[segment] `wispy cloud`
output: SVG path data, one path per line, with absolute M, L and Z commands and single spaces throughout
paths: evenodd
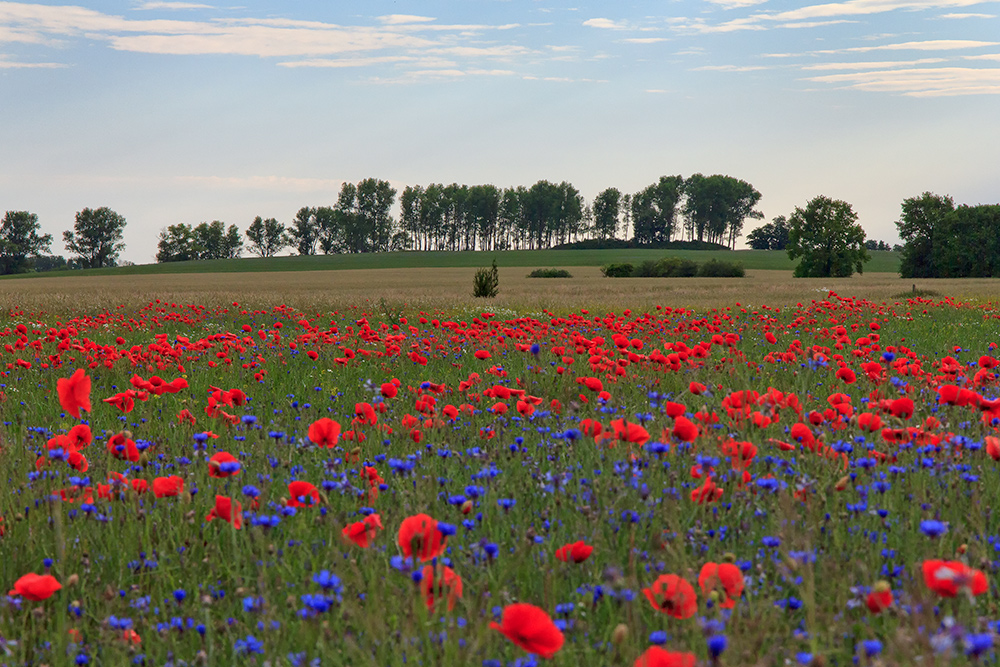
M 56 69 L 68 67 L 65 63 L 44 62 L 38 63 L 11 61 L 0 58 L 0 69 Z
M 942 67 L 940 68 L 920 68 L 897 70 L 881 70 L 866 72 L 828 75 L 810 78 L 809 81 L 832 84 L 843 84 L 848 87 L 860 90 L 895 93 L 915 97 L 933 97 L 967 95 L 1000 94 L 1000 68 L 981 68 Z
M 983 19 L 987 19 L 996 18 L 997 15 L 981 13 L 947 13 L 939 16 L 936 18 L 947 19 L 968 19 L 972 18 Z
M 602 29 L 619 30 L 625 30 L 630 28 L 630 25 L 627 21 L 621 20 L 616 21 L 608 18 L 594 18 L 583 21 L 583 25 L 585 26 Z
M 134 8 L 137 10 L 185 10 L 208 9 L 215 9 L 212 5 L 184 2 L 156 1 L 149 1 L 142 3 Z
M 724 9 L 733 9 L 754 6 L 766 3 L 769 0 L 707 0 L 709 3 L 720 6 Z
M 746 72 L 770 69 L 769 67 L 763 66 L 749 66 L 727 65 L 716 65 L 712 66 L 704 66 L 693 68 L 692 71 L 707 71 L 730 72 Z
M 946 62 L 946 59 L 940 58 L 927 58 L 907 61 L 879 61 L 857 62 L 838 62 L 815 64 L 801 67 L 801 69 L 808 71 L 864 70 L 880 69 L 884 69 L 896 67 L 912 67 L 916 65 L 931 64 Z
M 439 23 L 435 17 L 401 14 L 382 15 L 361 26 L 280 18 L 213 18 L 205 20 L 145 19 L 108 14 L 81 6 L 0 2 L 0 41 L 61 45 L 77 40 L 103 42 L 116 51 L 164 55 L 229 55 L 284 59 L 279 65 L 285 67 L 355 68 L 391 64 L 402 66 L 412 64 L 418 67 L 429 56 L 446 56 L 449 60 L 436 76 L 445 77 L 498 70 L 490 63 L 532 56 L 537 59 L 538 53 L 512 41 L 484 38 L 484 33 L 502 34 L 520 25 L 512 22 L 500 25 Z M 171 10 L 213 8 L 209 5 L 191 2 L 169 2 L 149 1 L 137 5 L 136 10 Z M 419 70 L 410 76 L 423 77 L 428 73 Z
M 771 21 L 783 21 L 802 20 L 843 16 L 858 16 L 875 14 L 901 10 L 918 10 L 965 7 L 983 3 L 988 0 L 849 0 L 843 2 L 809 5 L 796 9 L 763 16 Z
M 922 41 L 913 41 L 881 45 L 860 47 L 852 47 L 817 51 L 814 53 L 829 54 L 840 53 L 907 50 L 930 51 L 944 51 L 986 47 L 1000 44 L 1000 42 L 994 42 L 971 40 L 924 40 Z
M 628 38 L 620 40 L 626 43 L 637 44 L 650 44 L 663 42 L 668 40 L 668 38 L 660 37 L 646 37 L 642 38 Z

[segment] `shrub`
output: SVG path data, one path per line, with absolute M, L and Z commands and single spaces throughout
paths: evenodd
M 656 260 L 645 260 L 635 267 L 632 277 L 660 277 L 660 262 Z
M 605 277 L 630 277 L 633 273 L 634 268 L 632 264 L 628 263 L 613 263 L 601 267 L 601 271 Z
M 492 269 L 482 268 L 477 271 L 474 280 L 473 296 L 477 298 L 489 298 L 496 297 L 498 293 L 498 271 L 495 258 L 492 263 Z
M 698 275 L 704 277 L 745 277 L 745 271 L 741 263 L 724 261 L 715 259 L 711 259 L 701 265 L 698 271 Z
M 532 271 L 528 276 L 530 278 L 571 278 L 572 276 L 566 269 L 548 268 L 542 269 L 540 268 Z
M 698 267 L 697 263 L 691 260 L 674 257 L 668 257 L 662 259 L 657 262 L 657 269 L 659 277 L 692 277 L 697 275 L 698 271 Z

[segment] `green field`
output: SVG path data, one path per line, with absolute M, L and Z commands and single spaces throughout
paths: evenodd
M 225 273 L 407 268 L 472 267 L 489 265 L 494 257 L 500 267 L 556 267 L 599 266 L 610 263 L 629 262 L 634 264 L 670 256 L 692 259 L 701 262 L 713 259 L 741 262 L 745 268 L 753 270 L 792 270 L 797 262 L 790 261 L 784 251 L 726 250 L 710 251 L 655 249 L 610 249 L 606 250 L 521 250 L 498 252 L 453 252 L 445 251 L 423 252 L 419 251 L 263 258 L 244 258 L 232 260 L 211 260 L 139 265 L 104 269 L 22 274 L 3 278 L 78 275 L 129 275 L 195 273 Z M 899 265 L 899 254 L 890 252 L 871 252 L 872 259 L 865 267 L 866 273 L 897 273 Z

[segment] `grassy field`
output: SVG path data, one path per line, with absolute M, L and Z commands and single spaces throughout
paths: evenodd
M 596 267 L 571 267 L 572 279 L 531 279 L 526 268 L 500 267 L 500 296 L 486 300 L 471 297 L 474 268 L 436 268 L 249 273 L 94 276 L 82 272 L 60 277 L 37 277 L 0 282 L 0 305 L 50 313 L 77 312 L 83 303 L 92 308 L 139 307 L 154 300 L 222 306 L 235 300 L 254 308 L 286 304 L 304 311 L 320 311 L 351 307 L 390 313 L 417 310 L 450 312 L 472 312 L 482 309 L 540 313 L 543 309 L 562 314 L 585 308 L 614 312 L 626 308 L 647 311 L 661 305 L 699 310 L 736 305 L 787 304 L 823 299 L 830 290 L 877 301 L 898 301 L 912 295 L 912 288 L 974 301 L 1000 300 L 1000 279 L 927 280 L 907 281 L 888 273 L 868 273 L 845 279 L 795 279 L 790 271 L 750 270 L 745 278 L 604 278 Z
M 843 280 L 795 280 L 788 271 L 751 270 L 745 279 L 605 279 L 594 266 L 574 268 L 572 279 L 528 279 L 528 268 L 503 266 L 497 300 L 471 298 L 472 267 L 406 269 L 38 278 L 0 282 L 0 465 L 6 481 L 0 500 L 0 601 L 0 648 L 6 665 L 188 665 L 530 667 L 551 653 L 553 666 L 796 666 L 980 665 L 995 660 L 1000 615 L 998 507 L 1000 463 L 996 296 L 1000 280 L 920 281 L 915 299 L 909 281 L 874 273 Z M 658 662 L 656 650 L 681 654 Z
M 597 267 L 610 263 L 629 262 L 637 265 L 646 260 L 656 260 L 670 255 L 702 262 L 713 258 L 741 262 L 747 270 L 793 270 L 794 264 L 784 251 L 757 251 L 753 250 L 717 251 L 618 249 L 614 250 L 554 250 L 487 252 L 410 252 L 278 257 L 265 259 L 255 258 L 150 264 L 73 272 L 47 272 L 42 276 L 77 275 L 136 275 L 159 274 L 270 272 L 379 269 L 480 267 L 489 265 L 494 257 L 500 267 L 548 268 Z M 871 252 L 872 259 L 865 267 L 865 273 L 897 273 L 899 264 L 899 253 Z M 23 279 L 31 274 L 2 277 L 6 279 Z

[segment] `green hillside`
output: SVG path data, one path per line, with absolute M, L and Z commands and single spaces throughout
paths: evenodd
M 793 270 L 795 262 L 790 261 L 784 251 L 632 249 L 575 250 L 518 250 L 499 252 L 410 251 L 406 252 L 252 258 L 162 263 L 76 271 L 58 271 L 2 276 L 6 279 L 34 277 L 77 275 L 130 275 L 153 274 L 267 272 L 368 269 L 430 267 L 476 267 L 488 265 L 495 256 L 498 266 L 515 267 L 552 267 L 599 266 L 610 263 L 629 262 L 635 264 L 668 256 L 687 258 L 702 262 L 713 258 L 740 262 L 749 270 Z M 871 251 L 872 260 L 865 266 L 865 273 L 898 273 L 899 253 Z

